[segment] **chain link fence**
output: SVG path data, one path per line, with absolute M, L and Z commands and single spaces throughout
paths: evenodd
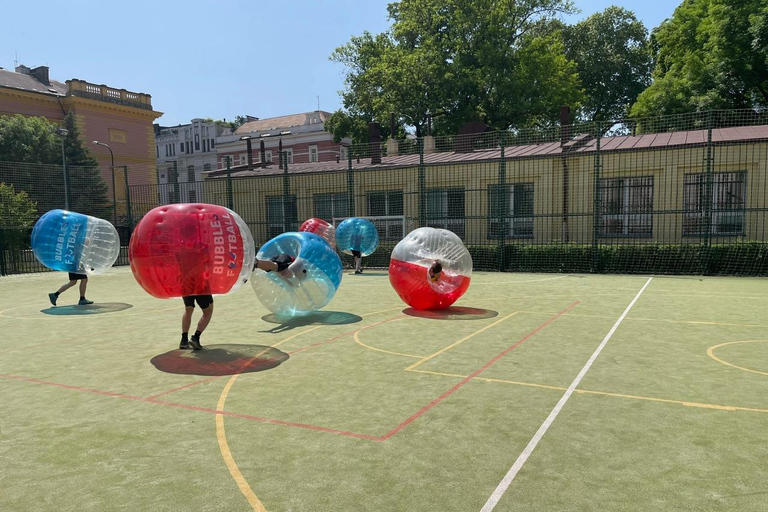
M 168 203 L 201 202 L 227 206 L 242 216 L 252 231 L 258 247 L 281 232 L 296 230 L 306 218 L 317 217 L 334 223 L 351 216 L 371 218 L 379 230 L 382 245 L 366 260 L 369 266 L 387 267 L 392 248 L 407 232 L 423 225 L 448 229 L 460 236 L 470 251 L 477 270 L 557 272 L 603 272 L 675 274 L 768 275 L 767 213 L 768 209 L 768 114 L 763 111 L 713 111 L 686 115 L 515 130 L 393 140 L 350 146 L 337 161 L 299 163 L 285 152 L 267 163 L 231 166 L 208 173 L 206 180 L 190 181 L 191 174 L 172 173 L 168 183 L 158 184 L 147 169 L 142 169 L 138 185 L 131 168 L 118 167 L 105 174 L 72 168 L 69 190 L 72 210 L 108 219 L 115 224 L 126 247 L 134 225 L 152 208 Z M 1 162 L 0 181 L 34 201 L 34 212 L 23 215 L 11 207 L 0 209 L 0 270 L 3 274 L 40 271 L 28 246 L 31 227 L 42 212 L 66 205 L 62 167 Z M 125 249 L 116 264 L 128 264 Z

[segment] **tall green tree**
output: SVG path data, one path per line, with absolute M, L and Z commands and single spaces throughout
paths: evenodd
M 591 122 L 616 120 L 625 117 L 641 92 L 650 84 L 652 59 L 647 29 L 632 12 L 620 7 L 612 6 L 574 25 L 564 28 L 566 56 L 576 63 L 581 81 L 585 91 L 585 98 L 577 116 L 579 120 Z
M 632 117 L 642 117 L 663 114 L 672 114 L 713 109 L 747 109 L 768 106 L 768 55 L 765 0 L 685 0 L 674 12 L 673 16 L 661 24 L 652 34 L 653 44 L 657 50 L 655 56 L 656 64 L 653 74 L 654 82 L 638 98 L 631 110 Z
M 481 120 L 496 128 L 522 127 L 552 122 L 557 119 L 559 104 L 579 104 L 582 94 L 575 65 L 565 57 L 562 32 L 540 29 L 557 15 L 573 11 L 569 0 L 403 0 L 387 6 L 392 25 L 389 31 L 375 36 L 369 33 L 356 37 L 333 53 L 330 58 L 346 66 L 345 89 L 342 93 L 344 106 L 350 116 L 386 123 L 390 112 L 396 113 L 399 124 L 415 127 L 417 135 L 422 135 L 433 118 L 436 133 L 452 133 L 466 121 Z
M 24 191 L 36 202 L 40 214 L 52 208 L 64 207 L 64 181 L 62 165 L 62 140 L 56 133 L 57 125 L 41 117 L 14 116 L 0 116 L 0 180 L 15 186 L 16 190 Z M 77 212 L 96 216 L 104 216 L 110 211 L 106 195 L 107 186 L 98 168 L 98 162 L 93 158 L 81 139 L 74 115 L 70 112 L 64 119 L 62 124 L 69 132 L 64 138 L 64 153 L 67 163 L 70 193 L 70 209 Z
M 37 217 L 37 212 L 36 203 L 31 199 L 25 191 L 16 192 L 13 185 L 0 182 L 0 228 L 27 228 L 32 227 Z

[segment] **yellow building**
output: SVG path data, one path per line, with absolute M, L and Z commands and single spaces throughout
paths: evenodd
M 768 200 L 768 125 L 720 129 L 706 130 L 601 138 L 599 151 L 595 138 L 580 135 L 568 141 L 505 147 L 503 159 L 500 147 L 463 152 L 433 152 L 424 154 L 422 165 L 418 154 L 384 156 L 378 165 L 368 159 L 288 165 L 287 172 L 276 165 L 251 171 L 235 166 L 231 171 L 231 195 L 226 191 L 226 171 L 210 172 L 204 196 L 223 205 L 230 202 L 252 228 L 257 241 L 265 241 L 313 216 L 331 220 L 350 216 L 401 217 L 401 222 L 391 219 L 377 223 L 385 241 L 397 242 L 407 231 L 425 225 L 451 229 L 469 245 L 577 243 L 624 244 L 724 242 L 766 240 Z M 428 139 L 424 147 L 435 147 Z
M 109 188 L 109 197 L 112 197 L 112 158 L 108 148 L 90 144 L 95 140 L 107 144 L 114 155 L 114 165 L 119 166 L 129 166 L 129 184 L 155 184 L 157 179 L 153 121 L 163 114 L 153 110 L 150 95 L 96 84 L 77 79 L 68 80 L 64 83 L 49 79 L 49 67 L 41 66 L 31 69 L 22 65 L 11 71 L 0 68 L 0 116 L 19 114 L 27 116 L 43 116 L 55 123 L 60 123 L 69 111 L 73 111 L 83 141 L 99 161 L 103 176 Z M 124 195 L 122 174 L 118 182 L 118 198 Z

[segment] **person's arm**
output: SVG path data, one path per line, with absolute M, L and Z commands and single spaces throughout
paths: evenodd
M 267 272 L 275 271 L 278 270 L 278 264 L 272 260 L 256 259 L 256 261 L 254 269 L 257 268 L 261 269 Z

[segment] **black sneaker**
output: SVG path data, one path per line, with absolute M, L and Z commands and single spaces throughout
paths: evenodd
M 200 350 L 204 347 L 200 344 L 199 337 L 198 337 L 194 335 L 189 339 L 189 346 L 194 350 Z
M 94 303 L 93 301 L 84 298 L 79 300 L 78 305 L 82 306 L 85 305 L 90 305 Z
M 49 293 L 48 296 L 49 296 L 49 300 L 53 306 L 56 306 L 57 304 L 57 297 L 56 293 Z
M 179 349 L 190 349 L 190 345 L 188 340 L 184 339 L 180 340 Z

